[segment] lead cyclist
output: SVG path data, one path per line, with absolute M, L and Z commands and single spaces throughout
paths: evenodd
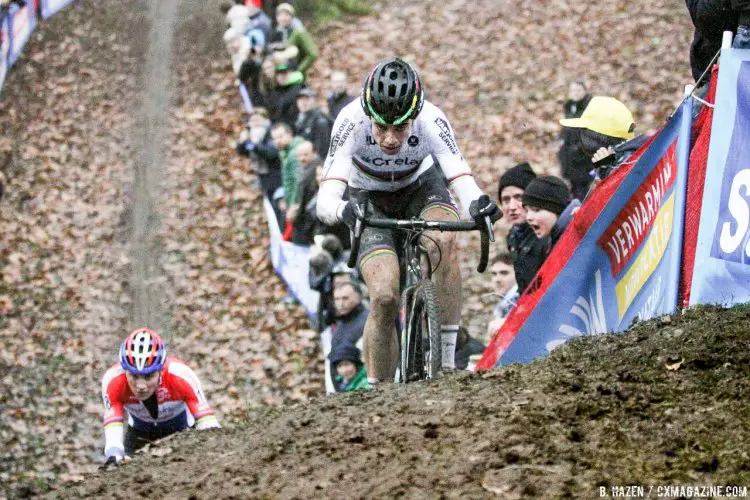
M 460 216 L 447 187 L 456 193 L 464 210 L 480 225 L 488 215 L 493 222 L 503 216 L 498 207 L 477 185 L 454 137 L 450 124 L 442 111 L 424 98 L 424 91 L 417 71 L 400 58 L 391 58 L 378 63 L 365 79 L 360 99 L 347 105 L 336 120 L 319 190 L 317 210 L 319 219 L 330 226 L 342 221 L 352 228 L 356 222 L 355 201 L 366 195 L 369 216 L 396 218 L 420 217 L 429 220 L 459 220 Z M 398 362 L 398 340 L 395 327 L 399 306 L 399 265 L 395 231 L 366 227 L 362 235 L 358 264 L 369 291 L 371 311 L 364 328 L 364 356 L 370 385 L 393 380 Z M 441 318 L 442 367 L 445 372 L 455 370 L 455 348 L 461 315 L 461 281 L 454 232 L 426 232 L 424 238 L 433 267 L 441 261 L 434 275 Z M 342 199 L 348 185 L 350 202 Z

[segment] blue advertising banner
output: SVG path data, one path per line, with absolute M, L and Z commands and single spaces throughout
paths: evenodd
M 30 38 L 36 25 L 36 14 L 32 2 L 25 6 L 20 8 L 16 4 L 12 4 L 9 13 L 10 48 L 9 49 L 8 66 L 12 67 L 22 52 L 23 48 Z
M 719 304 L 727 306 L 750 301 L 750 72 L 750 50 L 723 49 L 721 55 L 718 83 L 708 158 L 703 201 L 694 267 L 690 305 L 703 304 Z
M 9 17 L 6 17 L 0 20 L 0 91 L 1 91 L 9 68 L 10 38 L 10 24 Z
M 692 106 L 691 99 L 686 99 L 655 138 L 635 156 L 634 163 L 622 165 L 585 203 L 535 278 L 538 286 L 522 295 L 517 305 L 486 350 L 477 368 L 481 370 L 516 362 L 526 363 L 546 354 L 572 337 L 626 330 L 635 318 L 646 319 L 675 312 L 677 304 Z
M 47 19 L 59 11 L 66 6 L 75 0 L 41 0 L 40 5 L 40 9 L 41 15 L 43 19 Z

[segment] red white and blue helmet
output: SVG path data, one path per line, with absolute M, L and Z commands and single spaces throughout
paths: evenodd
M 139 375 L 146 375 L 162 369 L 166 361 L 167 353 L 167 347 L 165 343 L 157 333 L 147 327 L 142 327 L 131 332 L 122 344 L 120 350 L 120 363 L 123 369 L 128 372 Z

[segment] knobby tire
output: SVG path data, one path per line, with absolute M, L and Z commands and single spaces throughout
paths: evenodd
M 440 374 L 442 363 L 442 353 L 439 312 L 435 284 L 429 280 L 422 280 L 414 289 L 405 291 L 404 296 L 407 314 L 405 328 L 405 332 L 402 336 L 402 381 L 408 382 L 416 380 L 437 379 Z

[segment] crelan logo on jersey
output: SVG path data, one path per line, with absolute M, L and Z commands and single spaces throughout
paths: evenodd
M 595 276 L 595 281 L 593 293 L 589 293 L 589 297 L 579 296 L 570 310 L 571 314 L 580 320 L 583 325 L 583 329 L 567 324 L 562 324 L 559 328 L 559 332 L 566 336 L 566 338 L 553 340 L 546 345 L 548 352 L 573 337 L 585 335 L 593 335 L 607 332 L 606 315 L 603 300 L 601 270 L 597 269 Z

